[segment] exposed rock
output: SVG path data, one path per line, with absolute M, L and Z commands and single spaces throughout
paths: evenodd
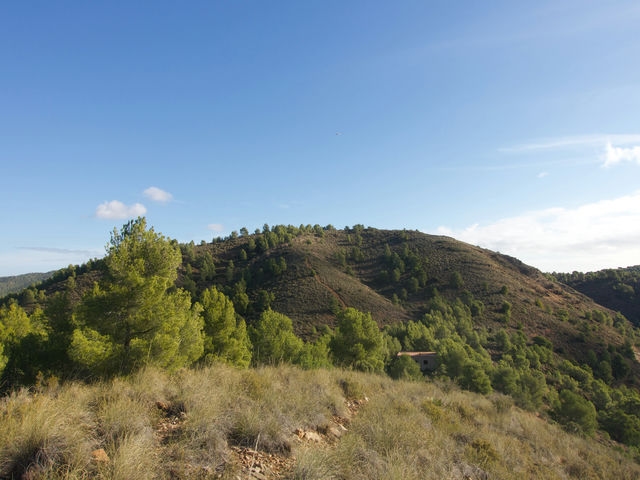
M 318 431 L 299 429 L 295 429 L 294 433 L 299 439 L 308 441 L 316 443 L 320 443 L 323 439 L 320 433 L 316 432 Z M 326 435 L 325 431 L 318 429 L 321 433 Z
M 92 460 L 97 463 L 107 463 L 111 460 L 110 459 L 105 450 L 101 448 L 99 449 L 93 450 L 91 453 Z

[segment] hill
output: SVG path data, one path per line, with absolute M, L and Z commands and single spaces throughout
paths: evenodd
M 396 381 L 377 375 L 336 369 L 304 371 L 288 366 L 243 370 L 221 365 L 169 374 L 155 369 L 144 369 L 133 376 L 89 385 L 78 383 L 40 385 L 34 392 L 23 390 L 0 401 L 0 415 L 4 422 L 0 434 L 0 478 L 62 479 L 79 478 L 114 479 L 305 479 L 309 480 L 354 479 L 546 479 L 639 479 L 640 466 L 607 439 L 590 440 L 573 435 L 535 415 L 514 407 L 510 398 L 499 394 L 484 396 L 462 391 L 449 382 L 418 382 Z
M 608 348 L 622 348 L 634 340 L 630 323 L 618 313 L 619 305 L 607 291 L 620 294 L 619 282 L 608 290 L 583 290 L 596 296 L 599 301 L 512 257 L 470 245 L 448 237 L 430 235 L 415 231 L 384 231 L 359 225 L 339 230 L 329 226 L 266 226 L 250 235 L 247 231 L 208 243 L 181 244 L 182 262 L 177 283 L 197 298 L 203 290 L 213 285 L 232 298 L 236 310 L 252 324 L 267 307 L 291 317 L 296 334 L 306 339 L 315 338 L 325 325 L 335 326 L 337 310 L 349 306 L 371 314 L 380 327 L 420 319 L 440 300 L 450 303 L 458 299 L 472 310 L 474 327 L 485 329 L 490 334 L 502 329 L 512 332 L 521 331 L 530 339 L 539 336 L 549 339 L 561 355 L 583 364 L 589 362 L 589 351 L 599 356 Z M 63 289 L 68 277 L 74 277 L 74 295 L 77 301 L 101 274 L 102 261 L 95 261 L 83 266 L 60 270 L 39 286 L 22 292 L 21 303 L 28 308 L 38 304 L 31 299 L 41 291 L 46 297 Z
M 555 278 L 590 297 L 600 304 L 612 310 L 621 312 L 627 318 L 637 326 L 640 326 L 640 265 L 625 268 L 609 269 L 587 273 L 575 272 L 570 274 L 562 273 L 554 273 Z
M 30 273 L 21 275 L 4 277 L 0 277 L 0 297 L 2 297 L 14 293 L 18 293 L 28 287 L 39 283 L 44 280 L 51 277 L 54 272 L 49 272 L 45 273 Z
M 147 365 L 171 370 L 222 361 L 241 367 L 292 363 L 307 369 L 341 367 L 388 374 L 394 378 L 423 378 L 418 366 L 408 357 L 395 355 L 401 351 L 436 351 L 438 363 L 430 378 L 451 380 L 465 389 L 489 395 L 495 390 L 509 395 L 518 406 L 559 422 L 568 430 L 588 436 L 603 434 L 634 448 L 640 447 L 638 332 L 624 316 L 599 305 L 586 296 L 514 258 L 443 237 L 412 231 L 384 231 L 358 225 L 339 230 L 329 226 L 266 226 L 250 235 L 246 230 L 212 242 L 179 244 L 146 227 L 145 219 L 137 219 L 113 234 L 106 258 L 59 271 L 39 285 L 4 299 L 0 305 L 0 367 L 4 389 L 40 383 L 51 377 L 69 380 L 81 378 L 102 379 L 134 372 Z
M 240 312 L 250 320 L 255 319 L 266 304 L 290 317 L 298 334 L 307 338 L 326 325 L 334 326 L 336 308 L 348 306 L 370 313 L 380 326 L 419 319 L 433 307 L 434 297 L 442 298 L 449 302 L 460 299 L 474 311 L 474 326 L 494 332 L 505 327 L 508 331 L 522 330 L 529 339 L 539 335 L 550 339 L 557 350 L 581 363 L 586 363 L 589 349 L 599 354 L 610 345 L 623 346 L 629 339 L 627 335 L 632 329 L 626 320 L 588 297 L 512 257 L 470 245 L 447 237 L 430 235 L 414 231 L 385 231 L 356 225 L 340 230 L 315 226 L 265 228 L 262 232 L 231 237 L 211 243 L 183 245 L 183 265 L 179 283 L 196 295 L 209 285 L 217 285 L 233 298 L 237 309 L 244 291 L 249 299 L 245 309 L 240 304 Z M 202 273 L 208 256 L 215 263 L 215 273 L 208 276 Z

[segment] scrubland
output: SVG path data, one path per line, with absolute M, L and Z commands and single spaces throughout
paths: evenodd
M 129 376 L 95 383 L 45 381 L 35 388 L 15 391 L 0 400 L 0 478 L 51 479 L 203 479 L 272 478 L 295 479 L 520 479 L 525 478 L 640 479 L 640 465 L 621 447 L 603 438 L 585 438 L 573 435 L 533 413 L 517 409 L 510 398 L 499 394 L 481 395 L 460 390 L 452 382 L 396 381 L 384 376 L 337 369 L 304 370 L 288 365 L 244 370 L 217 364 L 197 369 L 186 369 L 172 374 L 149 368 Z

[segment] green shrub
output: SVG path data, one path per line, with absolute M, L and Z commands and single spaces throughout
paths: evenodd
M 596 410 L 593 404 L 581 396 L 567 389 L 560 391 L 559 398 L 559 404 L 553 409 L 553 417 L 569 431 L 577 433 L 582 432 L 589 436 L 593 435 L 597 426 L 597 417 Z

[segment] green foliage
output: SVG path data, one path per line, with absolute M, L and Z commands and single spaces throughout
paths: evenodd
M 383 372 L 386 353 L 384 338 L 378 326 L 369 313 L 364 313 L 352 308 L 347 308 L 338 315 L 337 327 L 330 345 L 332 354 L 336 362 L 340 365 L 364 371 Z
M 106 373 L 127 372 L 146 364 L 152 364 L 171 369 L 175 369 L 194 363 L 203 353 L 202 322 L 198 306 L 192 308 L 190 295 L 183 290 L 172 289 L 181 260 L 179 247 L 151 229 L 147 229 L 145 218 L 139 218 L 123 226 L 120 232 L 114 230 L 106 258 L 107 276 L 84 297 L 77 314 L 78 327 L 72 338 L 69 353 L 71 359 L 95 373 Z
M 17 347 L 22 339 L 31 333 L 33 329 L 30 319 L 24 310 L 16 302 L 12 302 L 7 306 L 4 305 L 0 307 L 0 376 L 1 376 L 8 362 L 12 351 Z
M 117 367 L 115 356 L 122 357 L 121 346 L 114 343 L 109 335 L 102 335 L 97 331 L 86 327 L 74 330 L 69 348 L 69 355 L 71 359 L 97 373 L 107 373 L 111 370 Z M 114 350 L 118 350 L 117 354 Z
M 502 319 L 504 323 L 508 323 L 511 319 L 512 305 L 511 303 L 505 300 L 502 304 L 501 309 L 501 311 L 503 315 Z
M 258 291 L 258 296 L 256 302 L 256 308 L 261 312 L 271 308 L 271 304 L 275 299 L 275 294 L 266 290 L 262 289 Z
M 505 394 L 512 395 L 518 392 L 518 384 L 519 376 L 517 370 L 510 365 L 505 360 L 501 360 L 493 372 L 492 383 L 495 389 Z
M 545 348 L 552 351 L 553 349 L 553 343 L 548 339 L 543 336 L 536 336 L 532 339 L 534 344 Z
M 562 390 L 559 394 L 558 405 L 554 408 L 553 413 L 554 417 L 566 428 L 570 431 L 581 432 L 587 435 L 593 435 L 597 426 L 597 416 L 595 408 L 593 404 L 581 396 L 569 390 Z
M 455 289 L 459 289 L 463 287 L 464 283 L 462 275 L 458 271 L 454 271 L 451 275 L 450 280 L 450 286 Z
M 640 319 L 640 295 L 636 292 L 640 292 L 640 265 L 626 268 L 610 269 L 587 273 L 575 272 L 568 274 L 554 274 L 557 279 L 594 299 L 597 303 L 615 311 L 619 311 L 627 318 L 631 319 L 637 326 Z M 610 325 L 611 319 L 606 313 L 600 310 L 595 310 L 591 313 L 598 315 L 593 318 L 600 322 L 606 322 Z
M 319 338 L 314 342 L 305 342 L 295 363 L 306 369 L 331 368 L 333 365 L 330 358 L 330 351 L 329 344 L 332 337 L 330 333 L 326 333 Z
M 17 294 L 25 288 L 31 285 L 37 284 L 52 277 L 52 272 L 47 273 L 32 273 L 15 276 L 4 277 L 0 277 L 0 298 L 10 294 Z M 75 268 L 72 264 L 70 268 Z
M 613 376 L 618 380 L 623 379 L 627 376 L 630 371 L 630 367 L 625 359 L 620 353 L 616 352 L 613 356 L 611 365 L 612 371 Z
M 25 311 L 16 302 L 12 302 L 7 306 L 0 306 L 0 342 L 12 344 L 17 342 L 22 338 L 29 334 L 32 330 L 31 322 Z
M 462 374 L 459 382 L 462 387 L 472 391 L 484 394 L 488 394 L 492 391 L 491 380 L 480 363 L 470 361 L 465 363 L 462 369 Z
M 253 354 L 254 362 L 258 364 L 268 364 L 273 365 L 285 362 L 292 363 L 297 360 L 303 347 L 303 341 L 294 334 L 291 318 L 270 309 L 262 313 L 258 321 L 254 327 L 250 329 L 250 336 L 254 349 Z
M 214 260 L 210 252 L 206 252 L 200 256 L 198 260 L 200 271 L 200 277 L 202 281 L 207 281 L 211 280 L 215 277 L 216 271 Z
M 244 320 L 236 316 L 233 304 L 229 298 L 212 286 L 203 292 L 200 301 L 203 309 L 204 327 L 204 352 L 205 358 L 218 360 L 241 367 L 248 367 L 251 360 L 251 345 Z
M 0 369 L 4 363 L 3 388 L 34 384 L 36 378 L 105 375 L 131 371 L 141 365 L 157 365 L 170 370 L 200 357 L 246 366 L 251 354 L 242 313 L 253 326 L 250 337 L 256 339 L 260 313 L 270 311 L 277 292 L 278 307 L 295 319 L 309 318 L 311 324 L 297 326 L 316 340 L 305 343 L 286 327 L 283 344 L 291 346 L 274 352 L 253 364 L 292 362 L 307 368 L 330 367 L 332 362 L 352 368 L 381 371 L 357 336 L 342 342 L 348 354 L 344 360 L 331 331 L 317 338 L 313 327 L 329 310 L 339 317 L 346 303 L 360 305 L 376 312 L 378 321 L 392 321 L 401 310 L 404 323 L 385 327 L 380 356 L 390 374 L 401 377 L 412 376 L 394 355 L 400 350 L 436 351 L 440 367 L 428 375 L 448 377 L 464 388 L 485 393 L 494 389 L 512 396 L 518 406 L 533 410 L 553 406 L 554 415 L 561 410 L 560 391 L 569 390 L 594 404 L 601 427 L 614 439 L 635 445 L 640 404 L 636 405 L 637 393 L 622 386 L 635 384 L 633 349 L 638 337 L 622 314 L 609 315 L 606 311 L 581 302 L 557 284 L 540 284 L 555 294 L 547 296 L 524 280 L 516 295 L 506 296 L 517 282 L 489 273 L 479 279 L 474 258 L 464 247 L 445 240 L 420 239 L 412 232 L 382 233 L 356 225 L 350 236 L 317 225 L 267 227 L 253 235 L 241 230 L 241 236 L 199 244 L 177 245 L 130 222 L 112 236 L 107 257 L 88 266 L 70 267 L 54 274 L 55 282 L 32 287 L 13 296 L 23 307 L 14 320 L 0 322 Z M 629 295 L 640 290 L 621 270 L 611 277 L 612 296 L 630 301 Z M 353 289 L 358 281 L 396 303 L 395 307 L 381 297 L 370 302 L 365 289 L 358 293 Z M 313 292 L 327 288 L 315 305 L 310 288 L 302 291 L 286 282 L 303 278 Z M 496 328 L 495 320 L 508 320 L 513 314 L 519 330 Z M 330 269 L 341 264 L 354 278 L 333 278 Z M 6 325 L 28 323 L 29 327 L 21 333 L 9 334 Z M 455 281 L 455 272 L 465 272 L 465 286 Z M 184 264 L 173 260 L 178 247 L 183 252 Z M 553 312 L 567 323 L 551 326 Z M 568 343 L 576 339 L 585 343 L 581 351 Z M 0 317 L 5 318 L 11 303 L 6 299 Z M 176 284 L 177 268 L 183 273 Z M 309 251 L 321 245 L 322 252 Z M 428 312 L 421 319 L 415 313 Z M 344 337 L 345 328 L 335 334 Z M 569 420 L 569 429 L 578 430 Z M 199 303 L 191 305 L 197 294 Z
M 519 406 L 528 410 L 537 410 L 542 406 L 544 397 L 548 390 L 545 378 L 541 372 L 533 370 L 526 370 L 519 374 L 517 391 L 513 394 L 514 398 Z
M 640 420 L 636 414 L 626 412 L 620 408 L 611 408 L 602 412 L 599 416 L 599 420 L 601 425 L 613 439 L 628 445 L 636 446 L 640 446 Z
M 399 355 L 392 359 L 387 370 L 388 374 L 394 379 L 411 380 L 419 380 L 423 378 L 423 375 L 417 362 L 415 362 L 409 355 Z
M 500 351 L 505 352 L 509 352 L 512 347 L 511 341 L 509 336 L 505 329 L 500 329 L 496 334 L 495 338 L 496 346 Z
M 227 282 L 231 282 L 233 280 L 235 273 L 235 266 L 233 260 L 229 260 L 228 264 L 227 265 L 225 273 L 225 277 Z

